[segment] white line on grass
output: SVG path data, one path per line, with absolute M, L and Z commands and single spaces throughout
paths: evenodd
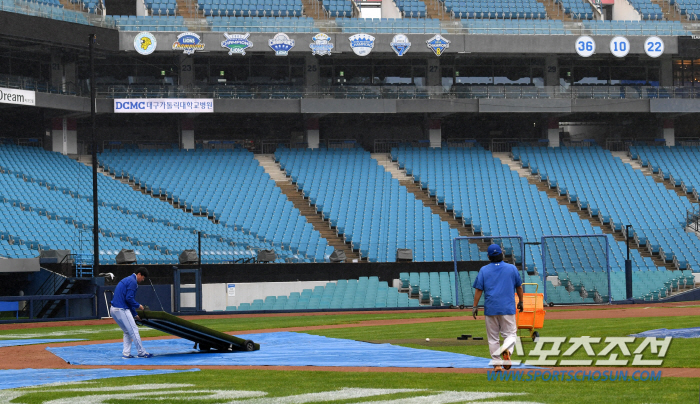
M 422 404 L 426 403 L 435 404 L 442 404 L 460 402 L 465 402 L 484 399 L 517 395 L 522 393 L 502 393 L 480 392 L 463 392 L 449 391 L 447 392 L 439 392 L 433 395 L 412 397 L 408 398 L 380 401 L 374 401 L 357 404 Z
M 425 391 L 418 389 L 378 389 L 356 388 L 344 388 L 335 391 L 312 393 L 283 397 L 274 397 L 240 401 L 235 403 L 248 404 L 300 404 L 314 402 L 341 400 L 345 400 L 391 394 Z
M 236 391 L 196 390 L 172 390 L 170 391 L 159 391 L 113 394 L 115 393 L 107 394 L 87 395 L 76 397 L 71 397 L 53 400 L 45 402 L 43 404 L 74 404 L 78 402 L 81 404 L 106 404 L 115 400 L 145 401 L 150 402 L 157 400 L 167 400 L 168 402 L 198 400 L 205 400 L 209 401 L 212 399 L 234 400 L 242 398 L 259 397 L 268 394 L 260 391 Z M 169 397 L 153 397 L 166 395 Z

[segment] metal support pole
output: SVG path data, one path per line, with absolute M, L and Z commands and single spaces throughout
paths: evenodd
M 201 269 L 201 232 L 197 231 L 198 237 L 198 264 L 200 271 Z
M 96 92 L 95 83 L 94 60 L 94 46 L 96 39 L 96 34 L 89 34 L 90 78 L 90 94 L 91 116 L 92 152 L 92 182 L 93 188 L 92 192 L 93 206 L 93 245 L 94 249 L 93 254 L 93 277 L 99 273 L 99 267 L 100 263 L 99 254 L 99 236 L 98 208 L 97 169 L 97 150 L 96 127 Z
M 633 299 L 633 290 L 632 267 L 632 263 L 630 257 L 630 239 L 629 235 L 630 233 L 631 225 L 626 225 L 626 238 L 627 254 L 627 258 L 625 261 L 625 270 L 626 292 L 626 299 Z
M 627 256 L 627 260 L 630 260 L 630 239 L 629 235 L 630 233 L 630 229 L 633 227 L 630 225 L 626 225 L 626 242 Z
M 524 274 L 526 271 L 526 254 L 527 256 L 524 246 L 523 248 L 523 253 L 522 251 L 523 256 L 523 260 L 521 272 L 522 274 L 521 278 L 524 279 Z M 524 241 L 523 246 L 534 245 L 532 246 L 537 246 L 541 245 L 541 242 L 525 242 Z

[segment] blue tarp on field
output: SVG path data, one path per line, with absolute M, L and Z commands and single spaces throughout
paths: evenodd
M 82 339 L 20 339 L 4 340 L 0 339 L 0 348 L 4 347 L 15 346 L 38 344 L 55 343 L 59 342 L 82 341 Z
M 185 365 L 282 366 L 331 366 L 364 367 L 488 368 L 490 359 L 461 354 L 423 349 L 417 349 L 387 344 L 378 344 L 291 332 L 277 332 L 275 333 L 251 334 L 241 336 L 260 344 L 260 350 L 251 352 L 218 352 L 202 353 L 193 349 L 193 342 L 181 339 L 156 340 L 144 341 L 145 349 L 156 356 L 149 359 L 122 359 L 121 355 L 122 343 L 46 348 L 69 363 L 77 365 Z
M 700 327 L 693 327 L 695 328 L 671 329 L 666 329 L 666 328 L 647 331 L 637 334 L 633 334 L 630 336 L 637 337 L 652 337 L 663 338 L 667 337 L 680 338 L 700 338 Z
M 43 385 L 54 383 L 66 383 L 108 378 L 134 376 L 141 376 L 183 372 L 190 371 L 196 371 L 199 369 L 181 370 L 158 369 L 156 370 L 129 370 L 102 368 L 104 369 L 20 369 L 0 370 L 0 390 Z

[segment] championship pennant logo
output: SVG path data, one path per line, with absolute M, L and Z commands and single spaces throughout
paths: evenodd
M 450 41 L 444 38 L 439 34 L 437 34 L 432 38 L 426 41 L 427 47 L 433 51 L 436 56 L 441 56 L 447 48 L 449 48 Z
M 187 55 L 192 55 L 196 51 L 201 51 L 205 49 L 205 44 L 201 42 L 200 36 L 194 33 L 190 32 L 185 32 L 178 35 L 177 40 L 173 43 L 172 48 L 174 50 L 183 50 L 183 53 Z
M 409 49 L 411 45 L 406 35 L 400 34 L 394 36 L 390 45 L 395 52 L 398 56 L 403 56 Z
M 318 56 L 327 55 L 331 55 L 331 52 L 335 44 L 330 43 L 331 39 L 329 36 L 323 33 L 319 33 L 312 38 L 313 43 L 309 45 L 312 51 L 312 55 L 320 55 Z
M 295 44 L 294 40 L 289 38 L 285 33 L 279 33 L 268 41 L 269 45 L 275 52 L 275 56 L 288 56 L 288 52 L 293 48 Z
M 359 56 L 365 56 L 369 54 L 372 50 L 374 46 L 375 39 L 373 36 L 366 34 L 357 34 L 349 37 L 350 45 L 354 53 Z
M 228 54 L 231 55 L 235 54 L 246 55 L 246 49 L 253 47 L 253 43 L 248 39 L 250 35 L 249 32 L 243 35 L 239 34 L 231 34 L 223 33 L 226 39 L 221 42 L 221 47 L 225 48 L 229 50 Z

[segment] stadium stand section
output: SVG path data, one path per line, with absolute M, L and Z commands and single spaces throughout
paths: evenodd
M 576 20 L 593 20 L 595 15 L 591 6 L 590 3 L 579 0 L 555 0 L 555 4 L 560 4 L 562 8 L 564 13 Z
M 639 159 L 643 167 L 647 167 L 651 169 L 653 174 L 657 174 L 676 187 L 680 187 L 685 194 L 691 194 L 696 200 L 700 199 L 700 195 L 697 187 L 700 176 L 700 147 L 696 146 L 654 147 L 652 146 L 631 146 L 629 154 L 635 159 Z M 700 268 L 692 268 L 695 270 L 700 271 Z
M 67 249 L 75 253 L 88 253 L 92 251 L 91 226 L 92 220 L 91 181 L 81 181 L 77 178 L 89 178 L 90 168 L 59 154 L 32 147 L 23 147 L 5 144 L 0 147 L 2 162 L 0 179 L 3 183 L 2 208 L 7 214 L 2 214 L 2 240 L 12 242 L 9 257 L 16 258 L 27 255 L 27 247 L 36 257 L 42 249 Z M 274 249 L 280 262 L 298 258 L 291 252 L 229 227 L 213 223 L 204 217 L 197 217 L 134 190 L 118 181 L 99 174 L 98 187 L 102 196 L 99 201 L 101 262 L 114 264 L 116 255 L 122 249 L 135 249 L 140 264 L 177 264 L 179 253 L 186 249 L 197 249 L 196 232 L 200 231 L 204 235 L 202 261 L 206 263 L 232 262 L 237 260 L 254 258 L 256 249 Z
M 452 211 L 456 218 L 472 228 L 475 234 L 494 235 L 520 235 L 528 239 L 538 239 L 545 234 L 591 234 L 596 231 L 586 222 L 582 221 L 552 200 L 541 194 L 524 179 L 508 169 L 488 151 L 479 147 L 430 149 L 424 148 L 400 147 L 392 149 L 392 160 L 397 161 L 401 168 L 441 203 L 447 211 Z M 535 263 L 537 268 L 542 268 L 539 249 L 529 248 L 526 262 Z M 505 190 L 494 194 L 492 190 Z
M 547 19 L 547 14 L 543 4 L 534 0 L 502 1 L 484 1 L 470 2 L 451 0 L 445 0 L 445 11 L 451 14 L 456 18 L 481 19 Z
M 53 19 L 68 22 L 86 25 L 113 26 L 108 22 L 90 20 L 87 14 L 82 12 L 65 9 L 63 5 L 57 0 L 46 0 L 41 2 L 37 2 L 16 0 L 0 0 L 0 11 L 10 12 Z M 90 11 L 94 11 L 95 4 Z
M 441 24 L 439 19 L 394 19 L 390 18 L 372 19 L 345 18 L 335 20 L 337 26 L 347 33 L 365 32 L 388 33 L 402 33 L 406 34 L 415 33 L 444 33 L 446 30 L 441 29 Z
M 302 16 L 303 8 L 301 0 L 202 0 L 197 6 L 204 16 L 254 17 L 271 17 L 294 16 Z
M 700 6 L 693 0 L 673 0 L 675 1 L 671 4 L 675 9 L 681 16 L 685 16 L 688 20 L 693 21 L 697 21 L 700 14 Z
M 557 203 L 493 157 L 491 153 L 480 148 L 451 148 L 433 149 L 402 147 L 392 150 L 392 158 L 425 189 L 458 218 L 471 227 L 475 234 L 492 235 L 518 234 L 529 240 L 539 240 L 543 235 L 590 234 L 602 234 L 601 230 Z M 553 266 L 557 268 L 578 268 L 585 274 L 585 268 L 605 268 L 604 258 L 592 252 L 586 252 L 578 256 L 568 256 L 556 257 Z M 611 270 L 619 277 L 623 272 L 626 253 L 624 242 L 611 242 Z M 632 249 L 631 256 L 635 268 L 644 274 L 660 272 L 650 258 L 641 256 L 640 252 Z M 540 249 L 535 247 L 526 247 L 526 263 L 534 263 L 535 268 L 528 266 L 529 273 L 541 271 L 542 261 Z M 657 282 L 654 287 L 646 289 L 641 286 L 634 294 L 640 297 L 661 289 L 662 282 Z M 624 299 L 625 292 L 619 283 L 613 282 L 613 299 L 618 300 Z M 538 276 L 527 274 L 526 280 L 541 284 Z M 575 171 L 572 166 L 562 167 L 559 171 Z M 547 276 L 556 276 L 558 272 L 548 272 Z M 617 175 L 613 172 L 607 172 L 613 178 Z M 528 149 L 535 153 L 541 148 Z M 588 269 L 589 276 L 601 276 L 592 274 Z M 516 264 L 522 261 L 515 257 Z M 540 168 L 540 172 L 544 173 L 546 169 Z
M 228 307 L 227 310 L 247 311 L 252 310 L 293 310 L 316 309 L 385 308 L 398 307 L 416 307 L 420 305 L 417 299 L 410 299 L 406 293 L 399 293 L 398 288 L 390 287 L 386 281 L 381 281 L 375 276 L 347 280 L 343 279 L 333 282 L 328 282 L 325 286 L 318 286 L 313 289 L 305 289 L 300 293 L 295 291 L 288 296 L 269 296 L 262 299 L 257 299 L 250 303 L 242 303 L 237 307 Z
M 583 22 L 583 27 L 586 32 L 595 35 L 691 35 L 690 31 L 686 29 L 680 21 L 609 21 L 593 20 Z
M 177 3 L 173 0 L 146 0 L 145 4 L 152 16 L 175 16 L 177 11 Z
M 657 4 L 653 3 L 649 0 L 629 0 L 630 3 L 640 15 L 643 20 L 663 20 L 664 16 L 661 7 Z
M 327 16 L 333 18 L 348 18 L 353 16 L 353 3 L 347 0 L 328 0 L 323 2 L 323 8 Z
M 462 19 L 461 24 L 466 29 L 469 34 L 510 35 L 572 35 L 571 31 L 567 30 L 561 20 L 484 20 Z M 462 13 L 452 10 L 457 18 Z
M 160 16 L 154 13 L 154 16 L 114 16 L 113 18 L 117 29 L 124 31 L 187 31 L 187 28 L 184 24 L 184 17 L 180 16 L 176 16 L 172 17 L 164 15 Z
M 127 178 L 150 194 L 165 197 L 176 205 L 198 214 L 204 214 L 230 229 L 256 237 L 278 247 L 283 256 L 292 257 L 298 254 L 301 258 L 323 262 L 333 250 L 312 226 L 286 198 L 264 170 L 253 158 L 253 154 L 243 149 L 189 150 L 130 150 L 108 151 L 100 155 L 100 164 L 118 178 Z M 221 178 L 229 179 L 222 183 Z
M 398 8 L 401 12 L 404 18 L 425 18 L 427 10 L 424 2 L 419 0 L 396 0 L 395 3 Z
M 414 251 L 414 261 L 452 261 L 451 240 L 460 234 L 441 220 L 412 195 L 371 158 L 369 153 L 361 148 L 341 149 L 300 150 L 282 148 L 275 151 L 275 158 L 297 186 L 324 217 L 330 220 L 330 224 L 357 250 L 371 262 L 395 262 L 397 248 L 408 248 Z
M 632 235 L 639 245 L 646 245 L 650 252 L 657 253 L 668 263 L 672 263 L 679 269 L 697 268 L 700 257 L 700 239 L 685 232 L 683 221 L 687 210 L 692 208 L 687 198 L 681 198 L 672 191 L 612 156 L 609 152 L 596 146 L 580 148 L 515 148 L 513 154 L 532 167 L 536 167 L 540 177 L 547 180 L 551 187 L 556 187 L 560 194 L 578 202 L 579 207 L 587 209 L 592 217 L 600 217 L 603 224 L 610 224 L 614 230 L 624 230 L 624 225 L 631 224 L 634 229 Z M 621 257 L 616 259 L 619 265 L 622 261 Z M 636 263 L 636 267 L 641 268 L 640 263 Z
M 254 33 L 255 32 L 276 32 L 280 31 L 289 32 L 319 32 L 318 28 L 314 28 L 314 20 L 309 17 L 207 17 L 206 21 L 211 30 L 217 32 L 224 32 L 241 31 Z

